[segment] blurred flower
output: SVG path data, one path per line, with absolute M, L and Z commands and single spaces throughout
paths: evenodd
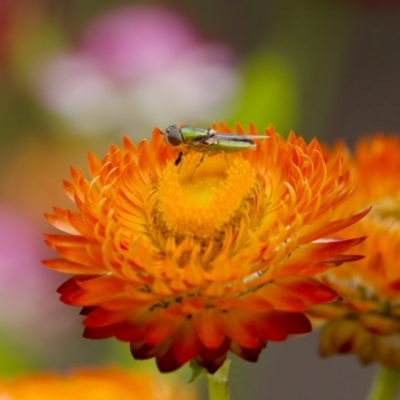
M 255 361 L 268 340 L 282 341 L 290 334 L 309 332 L 311 327 L 303 312 L 312 305 L 336 299 L 336 293 L 313 278 L 316 273 L 358 257 L 342 253 L 363 239 L 333 240 L 325 238 L 362 218 L 363 214 L 347 215 L 342 220 L 330 221 L 331 212 L 348 198 L 353 189 L 348 171 L 342 165 L 340 156 L 326 162 L 316 139 L 308 145 L 292 133 L 286 142 L 271 129 L 265 131 L 268 138 L 258 143 L 255 151 L 206 157 L 200 164 L 201 154 L 190 152 L 184 156 L 180 166 L 174 165 L 175 151 L 164 144 L 159 129 L 154 129 L 150 144 L 143 140 L 137 147 L 125 136 L 122 148 L 111 145 L 109 152 L 101 161 L 89 153 L 88 164 L 92 179 L 88 182 L 79 171 L 72 169 L 72 183 L 65 183 L 66 192 L 78 208 L 77 212 L 55 208 L 55 214 L 46 216 L 54 226 L 70 235 L 47 235 L 47 243 L 63 257 L 44 261 L 49 268 L 75 275 L 59 288 L 62 302 L 83 307 L 85 337 L 96 339 L 112 337 L 131 343 L 131 352 L 136 359 L 156 358 L 158 368 L 164 372 L 174 370 L 193 358 L 213 374 L 223 362 L 229 350 L 246 360 Z M 230 132 L 228 127 L 222 124 L 213 128 L 221 132 Z M 249 133 L 256 134 L 255 128 L 251 125 Z M 242 133 L 243 129 L 238 125 L 235 130 Z
M 125 371 L 113 368 L 94 370 L 79 370 L 67 375 L 63 376 L 48 373 L 24 376 L 13 380 L 0 380 L 0 400 L 69 400 L 73 398 L 78 398 L 82 400 L 111 400 L 120 399 L 143 400 L 169 400 L 184 399 L 193 400 L 197 398 L 193 390 L 186 389 L 175 381 L 168 382 L 143 371 Z
M 233 93 L 237 85 L 237 78 L 230 61 L 231 55 L 227 48 L 221 45 L 201 43 L 191 28 L 181 16 L 163 6 L 141 6 L 123 8 L 101 17 L 89 27 L 83 37 L 81 45 L 76 51 L 56 56 L 42 68 L 39 88 L 41 100 L 46 107 L 64 116 L 80 130 L 90 132 L 126 131 L 134 132 L 141 128 L 149 129 L 150 124 L 167 125 L 174 121 L 188 121 L 210 119 L 220 114 L 226 101 Z
M 356 353 L 363 363 L 377 361 L 389 367 L 400 366 L 400 270 L 398 266 L 400 255 L 400 141 L 398 136 L 385 137 L 377 135 L 369 139 L 360 140 L 357 145 L 354 157 L 349 161 L 359 182 L 357 190 L 345 207 L 340 208 L 339 212 L 347 213 L 349 209 L 360 210 L 373 205 L 372 210 L 360 223 L 346 229 L 343 233 L 344 237 L 352 237 L 356 235 L 368 235 L 368 239 L 357 247 L 357 253 L 364 254 L 365 258 L 352 264 L 351 267 L 345 266 L 330 270 L 323 275 L 324 282 L 338 292 L 343 299 L 340 303 L 316 306 L 309 315 L 327 322 L 322 331 L 320 346 L 321 353 L 326 356 L 338 353 Z
M 47 252 L 37 235 L 35 228 L 20 212 L 2 204 L 0 208 L 0 290 L 2 297 L 0 312 L 0 322 L 12 330 L 21 330 L 21 335 L 27 331 L 31 333 L 37 329 L 42 330 L 42 325 L 49 320 L 49 313 L 52 308 L 57 308 L 49 303 L 49 298 L 42 296 L 55 282 L 55 278 L 40 267 L 40 260 Z M 56 328 L 56 323 L 51 325 Z M 14 289 L 18 287 L 18 292 Z
M 32 351 L 46 355 L 56 341 L 56 336 L 72 326 L 70 318 L 65 315 L 61 316 L 59 307 L 51 301 L 54 292 L 53 287 L 58 281 L 55 276 L 42 268 L 39 261 L 48 254 L 48 252 L 31 221 L 17 210 L 5 205 L 0 205 L 0 291 L 1 295 L 0 312 L 0 326 L 3 341 L 10 341 Z

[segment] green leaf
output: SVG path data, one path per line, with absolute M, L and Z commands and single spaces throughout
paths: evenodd
M 242 69 L 243 81 L 243 87 L 237 98 L 237 108 L 229 122 L 232 124 L 239 122 L 245 126 L 252 122 L 261 129 L 272 124 L 280 133 L 285 134 L 294 128 L 299 118 L 299 95 L 294 72 L 289 61 L 283 55 L 271 50 L 263 50 L 254 54 L 248 59 L 245 62 Z
M 194 382 L 197 379 L 202 375 L 207 373 L 206 369 L 201 366 L 193 359 L 192 359 L 190 363 L 190 367 L 192 371 L 192 374 L 190 379 L 189 382 L 190 383 Z

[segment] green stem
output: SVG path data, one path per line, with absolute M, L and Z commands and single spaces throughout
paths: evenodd
M 389 368 L 382 365 L 376 376 L 367 400 L 395 400 L 399 388 L 400 380 L 400 367 L 394 368 Z
M 229 384 L 228 377 L 230 364 L 230 360 L 227 359 L 224 363 L 214 375 L 207 374 L 207 383 L 209 398 L 209 400 L 229 400 Z

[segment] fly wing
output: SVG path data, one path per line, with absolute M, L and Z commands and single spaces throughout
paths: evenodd
M 264 139 L 269 138 L 269 136 L 261 135 L 254 135 L 236 134 L 226 133 L 228 134 L 222 133 L 216 133 L 211 135 L 211 137 L 216 139 L 217 140 L 235 140 L 239 141 L 255 139 Z
M 254 150 L 256 147 L 256 143 L 249 139 L 240 139 L 240 140 L 236 138 L 232 139 L 221 139 L 221 137 L 226 135 L 220 135 L 220 139 L 213 138 L 209 140 L 214 140 L 214 142 L 207 142 L 209 146 L 208 152 L 206 151 L 209 155 L 221 153 L 221 152 L 226 153 L 232 153 L 239 152 L 247 150 Z

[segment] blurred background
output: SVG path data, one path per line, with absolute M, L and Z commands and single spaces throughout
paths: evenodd
M 78 310 L 59 304 L 55 288 L 65 279 L 41 266 L 40 259 L 53 256 L 43 243 L 41 233 L 52 231 L 43 218 L 43 212 L 51 212 L 52 205 L 69 206 L 62 189 L 62 179 L 68 179 L 70 165 L 85 169 L 87 150 L 103 155 L 111 142 L 120 143 L 123 133 L 137 141 L 148 136 L 155 125 L 162 127 L 177 123 L 195 124 L 206 127 L 213 121 L 255 123 L 260 129 L 271 124 L 284 136 L 293 130 L 309 139 L 315 136 L 329 143 L 344 138 L 351 147 L 358 136 L 378 131 L 400 132 L 399 95 L 400 89 L 400 0 L 249 0 L 245 2 L 164 0 L 160 1 L 96 0 L 0 0 L 0 257 L 0 370 L 3 375 L 43 369 L 62 370 L 80 365 L 119 364 L 132 367 L 128 346 L 110 340 L 98 342 L 83 339 Z M 233 400 L 248 398 L 289 399 L 364 399 L 376 367 L 362 367 L 352 356 L 320 360 L 317 349 L 318 331 L 310 335 L 279 344 L 269 343 L 257 365 L 234 359 L 231 380 Z M 190 377 L 187 370 L 181 372 L 184 379 Z

